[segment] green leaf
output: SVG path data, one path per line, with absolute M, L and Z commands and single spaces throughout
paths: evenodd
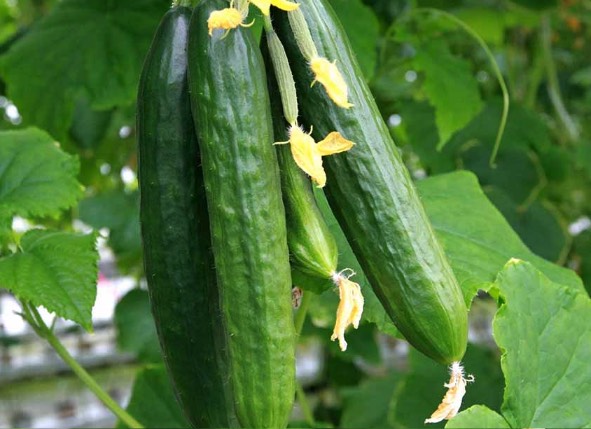
M 504 418 L 496 412 L 485 406 L 479 405 L 475 405 L 460 413 L 449 421 L 444 428 L 457 429 L 464 428 L 469 429 L 476 428 L 491 429 L 500 428 L 504 429 L 505 428 L 509 429 L 510 427 Z
M 413 60 L 414 67 L 425 73 L 424 89 L 431 103 L 436 108 L 436 122 L 439 132 L 439 147 L 443 146 L 455 132 L 461 129 L 466 125 L 478 114 L 482 107 L 478 84 L 471 70 L 470 63 L 452 54 L 444 40 L 429 40 L 416 47 L 417 53 Z
M 553 262 L 561 263 L 570 243 L 570 238 L 558 211 L 551 203 L 535 201 L 525 209 L 514 202 L 503 191 L 493 188 L 487 190 L 487 195 L 504 216 L 528 247 L 537 254 Z
M 7 288 L 20 299 L 29 301 L 36 306 L 42 306 L 61 317 L 77 322 L 88 331 L 92 330 L 91 312 L 96 296 L 97 269 L 98 255 L 96 248 L 96 234 L 83 235 L 71 233 L 42 230 L 31 230 L 22 237 L 20 244 L 20 251 L 10 256 L 0 259 L 0 286 Z
M 512 427 L 588 427 L 591 423 L 591 367 L 591 300 L 586 293 L 550 280 L 527 262 L 511 260 L 499 275 L 495 284 L 503 298 L 504 303 L 498 311 L 493 323 L 493 333 L 498 346 L 503 350 L 502 365 L 506 382 L 505 395 L 502 410 L 504 416 Z
M 118 303 L 115 309 L 114 322 L 117 332 L 117 345 L 123 351 L 134 353 L 142 362 L 157 363 L 163 362 L 158 340 L 155 325 L 152 316 L 148 294 L 145 290 L 133 289 L 122 298 Z
M 364 76 L 369 81 L 373 77 L 377 60 L 377 42 L 379 34 L 379 23 L 375 14 L 371 8 L 365 5 L 359 0 L 332 0 L 331 3 L 341 22 L 348 36 Z
M 134 100 L 143 59 L 160 18 L 170 3 L 162 0 L 109 1 L 101 0 L 65 0 L 58 3 L 52 11 L 41 20 L 0 59 L 0 71 L 8 86 L 8 95 L 19 108 L 26 123 L 36 124 L 58 138 L 63 138 L 71 123 L 75 102 L 80 98 L 87 98 L 94 109 L 103 110 L 116 106 L 129 104 Z
M 446 391 L 443 383 L 448 382 L 449 376 L 446 368 L 432 361 L 415 350 L 411 350 L 409 357 L 410 361 L 410 371 L 402 381 L 392 398 L 389 414 L 390 424 L 397 428 L 408 428 L 423 427 L 424 420 L 432 414 L 440 403 Z M 473 374 L 476 382 L 468 384 L 462 407 L 466 408 L 473 404 L 483 404 L 493 409 L 499 409 L 501 405 L 503 392 L 503 379 L 500 365 L 497 354 L 489 350 L 470 345 L 467 350 L 463 363 L 467 374 Z M 443 422 L 428 426 L 437 427 L 443 427 Z
M 30 128 L 22 130 L 0 132 L 0 216 L 5 217 L 19 215 L 24 217 L 35 216 L 48 216 L 57 217 L 61 210 L 74 206 L 82 194 L 83 189 L 76 179 L 79 169 L 78 159 L 63 152 L 50 136 L 38 129 Z
M 496 45 L 502 45 L 504 40 L 505 24 L 503 12 L 491 8 L 479 7 L 472 7 L 470 8 L 465 8 L 457 11 L 456 15 L 479 35 L 485 42 Z
M 140 263 L 142 254 L 139 215 L 139 192 L 135 191 L 130 193 L 119 191 L 111 191 L 82 200 L 79 205 L 79 216 L 82 221 L 97 229 L 106 228 L 110 229 L 109 238 L 109 244 L 117 256 L 117 262 L 120 267 L 133 267 Z
M 384 377 L 367 379 L 357 387 L 353 388 L 343 388 L 340 392 L 343 399 L 343 411 L 341 418 L 339 427 L 354 429 L 357 428 L 390 428 L 387 418 L 389 405 L 390 401 L 401 375 L 395 372 L 392 372 Z
M 189 428 L 190 426 L 183 414 L 180 406 L 176 400 L 173 390 L 165 369 L 163 365 L 153 365 L 139 371 L 135 380 L 130 401 L 127 410 L 132 416 L 147 428 Z M 116 427 L 123 428 L 128 427 L 119 420 Z
M 497 274 L 508 260 L 514 257 L 529 261 L 533 264 L 552 280 L 579 290 L 584 288 L 580 279 L 574 271 L 555 265 L 532 253 L 523 243 L 500 213 L 486 197 L 478 184 L 477 178 L 470 172 L 459 171 L 426 179 L 417 183 L 420 196 L 429 217 L 450 261 L 453 269 L 462 287 L 466 301 L 469 303 L 479 288 L 486 289 L 492 284 Z

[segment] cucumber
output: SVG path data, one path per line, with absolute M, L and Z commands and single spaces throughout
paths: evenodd
M 295 333 L 291 305 L 291 281 L 284 208 L 281 198 L 280 181 L 275 150 L 265 71 L 261 54 L 251 30 L 241 27 L 225 32 L 218 29 L 208 36 L 207 20 L 211 12 L 228 6 L 225 0 L 210 0 L 199 4 L 193 13 L 190 29 L 189 52 L 189 81 L 194 120 L 197 126 L 210 219 L 212 242 L 223 320 L 230 358 L 230 376 L 238 420 L 243 427 L 285 427 L 293 404 L 295 387 Z
M 438 242 L 406 168 L 360 71 L 344 30 L 326 0 L 300 0 L 300 10 L 304 15 L 320 56 L 336 62 L 348 86 L 349 101 L 355 106 L 349 109 L 340 108 L 333 103 L 319 84 L 310 87 L 313 77 L 298 48 L 285 13 L 274 13 L 274 26 L 285 47 L 295 78 L 299 96 L 300 111 L 307 126 L 313 126 L 317 140 L 334 129 L 357 144 L 348 152 L 326 158 L 325 165 L 328 179 L 326 189 L 327 198 L 371 285 L 386 311 L 405 338 L 422 353 L 443 364 L 449 364 L 462 358 L 467 345 L 467 310 L 461 290 L 442 249 Z
M 335 240 L 322 216 L 315 199 L 310 180 L 294 161 L 289 145 L 276 145 L 276 149 L 279 166 L 283 202 L 285 207 L 287 230 L 287 239 L 292 269 L 307 276 L 317 277 L 324 280 L 330 279 L 337 270 L 338 252 Z M 273 72 L 273 67 L 266 39 L 265 32 L 261 42 L 261 49 L 268 72 L 267 78 L 270 98 L 275 140 L 280 141 L 288 141 L 287 124 L 283 116 L 282 103 L 279 94 L 279 88 Z M 331 282 L 319 282 L 326 289 L 330 288 Z M 323 292 L 315 287 L 314 292 Z M 307 282 L 301 286 L 306 288 Z
M 224 362 L 224 336 L 218 332 L 221 321 L 213 264 L 210 248 L 209 224 L 201 170 L 198 166 L 198 147 L 190 107 L 187 80 L 187 54 L 188 32 L 191 10 L 185 7 L 175 7 L 165 14 L 156 33 L 144 64 L 138 92 L 137 117 L 139 185 L 141 201 L 140 214 L 144 256 L 144 264 L 152 310 L 164 359 L 179 401 L 190 423 L 195 427 L 237 427 L 227 381 L 228 375 Z

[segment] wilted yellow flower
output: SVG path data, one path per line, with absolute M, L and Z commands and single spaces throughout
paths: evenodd
M 291 147 L 291 152 L 295 162 L 305 173 L 309 175 L 316 184 L 320 187 L 324 187 L 326 183 L 326 174 L 323 167 L 322 156 L 339 153 L 348 150 L 353 147 L 354 143 L 346 139 L 339 132 L 331 132 L 325 139 L 318 143 L 312 138 L 311 133 L 305 133 L 303 129 L 297 125 L 293 125 L 288 129 L 289 137 L 289 141 L 275 143 L 280 144 L 290 143 Z
M 291 153 L 297 165 L 317 183 L 319 187 L 324 187 L 326 182 L 326 175 L 322 165 L 322 158 L 317 148 L 316 143 L 310 134 L 305 133 L 301 127 L 297 126 L 292 126 L 289 130 L 289 142 L 291 146 Z
M 348 87 L 341 73 L 336 65 L 336 61 L 332 63 L 325 58 L 321 57 L 315 57 L 310 60 L 310 67 L 314 74 L 315 78 L 312 84 L 319 82 L 323 85 L 328 95 L 333 101 L 337 105 L 344 108 L 349 108 L 354 105 L 348 102 Z
M 453 362 L 450 368 L 450 374 L 451 372 L 449 383 L 444 383 L 444 387 L 448 388 L 448 389 L 441 403 L 431 417 L 425 420 L 425 423 L 436 423 L 445 419 L 448 420 L 454 417 L 458 412 L 461 406 L 463 397 L 466 392 L 466 383 L 474 381 L 474 377 L 471 375 L 464 379 L 464 370 L 459 362 Z
M 347 343 L 344 337 L 345 330 L 350 325 L 357 329 L 363 312 L 364 300 L 359 284 L 352 281 L 340 273 L 333 275 L 334 282 L 338 285 L 340 302 L 337 311 L 336 321 L 331 339 L 333 341 L 338 338 L 340 350 L 345 351 L 347 347 Z
M 299 6 L 299 4 L 285 0 L 250 0 L 250 3 L 254 4 L 255 6 L 259 8 L 264 15 L 269 15 L 270 11 L 270 6 L 272 5 L 280 9 L 287 11 L 291 11 L 297 9 Z
M 223 9 L 211 12 L 207 22 L 208 24 L 209 34 L 211 37 L 213 30 L 218 29 L 230 30 L 235 28 L 242 24 L 244 18 L 242 13 L 237 9 L 233 7 Z

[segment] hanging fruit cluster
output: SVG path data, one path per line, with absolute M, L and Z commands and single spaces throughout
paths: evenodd
M 359 326 L 364 302 L 360 285 L 352 281 L 353 271 L 338 266 L 338 248 L 315 202 L 312 185 L 324 188 L 332 209 L 383 307 L 410 344 L 439 363 L 453 364 L 448 394 L 428 422 L 450 418 L 458 412 L 467 380 L 459 363 L 465 352 L 467 337 L 467 312 L 462 293 L 432 229 L 406 169 L 364 81 L 343 30 L 326 0 L 233 0 L 203 0 L 194 10 L 177 1 L 163 18 L 145 62 L 138 97 L 139 172 L 142 231 L 148 287 L 163 354 L 179 400 L 194 427 L 286 427 L 294 400 L 296 334 L 293 321 L 291 272 L 296 270 L 322 282 L 330 278 L 341 296 L 332 337 L 346 351 L 345 330 L 350 325 Z M 259 46 L 247 20 L 250 3 L 262 11 L 265 33 Z

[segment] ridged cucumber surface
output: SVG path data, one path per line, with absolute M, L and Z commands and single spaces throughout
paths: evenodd
M 187 55 L 188 33 L 191 9 L 176 6 L 165 14 L 157 31 L 145 61 L 138 92 L 137 116 L 139 180 L 141 200 L 141 226 L 144 255 L 144 264 L 152 310 L 166 366 L 172 379 L 177 397 L 190 423 L 195 427 L 237 427 L 227 381 L 228 375 L 224 362 L 225 337 L 218 332 L 221 321 L 210 243 L 209 224 L 202 174 L 198 160 L 198 147 L 190 107 L 187 80 Z
M 331 206 L 377 296 L 397 327 L 410 343 L 424 354 L 441 363 L 447 364 L 461 359 L 465 352 L 467 340 L 467 311 L 461 290 L 441 247 L 436 238 L 409 174 L 393 141 L 358 66 L 344 30 L 326 0 L 300 0 L 300 6 L 320 55 L 337 64 L 348 86 L 349 100 L 354 106 L 349 109 L 339 108 L 329 98 L 320 84 L 310 87 L 313 77 L 307 63 L 300 54 L 285 13 L 274 13 L 275 28 L 285 47 L 296 81 L 301 113 L 307 126 L 313 125 L 316 140 L 335 130 L 357 145 L 350 151 L 326 158 L 325 165 L 328 179 L 325 191 Z
M 264 428 L 278 428 L 286 426 L 293 403 L 295 386 L 295 335 L 291 305 L 291 281 L 284 209 L 281 197 L 280 181 L 275 151 L 264 64 L 257 43 L 250 29 L 241 27 L 227 32 L 216 30 L 208 36 L 207 19 L 212 11 L 229 7 L 225 0 L 209 0 L 196 7 L 191 22 L 189 49 L 189 79 L 194 118 L 197 125 L 211 225 L 212 245 L 230 358 L 230 378 L 238 420 L 243 427 Z

